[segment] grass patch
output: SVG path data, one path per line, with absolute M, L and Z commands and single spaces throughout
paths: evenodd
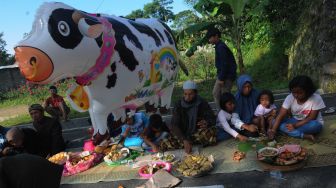
M 27 124 L 32 122 L 30 115 L 26 114 L 22 114 L 20 115 L 19 115 L 15 117 L 7 119 L 1 122 L 1 125 L 7 127 L 9 127 L 23 124 Z
M 287 73 L 288 61 L 288 57 L 284 54 L 282 49 L 278 46 L 269 44 L 264 46 L 259 46 L 255 44 L 245 48 L 246 53 L 244 55 L 245 63 L 248 74 L 252 76 L 254 84 L 258 89 L 263 89 L 278 90 L 287 89 L 288 85 Z
M 27 124 L 33 123 L 32 122 L 32 120 L 29 114 L 28 113 L 26 114 L 22 114 L 12 118 L 10 118 L 0 122 L 0 124 L 6 127 L 10 127 L 18 125 Z M 78 112 L 72 109 L 71 110 L 69 116 L 70 119 L 85 117 L 88 117 L 89 115 L 89 113 L 87 112 Z M 46 114 L 46 116 L 49 116 L 49 114 Z

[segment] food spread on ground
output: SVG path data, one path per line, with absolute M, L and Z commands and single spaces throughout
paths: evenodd
M 118 151 L 116 148 L 116 150 L 112 150 L 112 151 L 108 153 L 104 159 L 106 162 L 106 160 L 110 160 L 112 162 L 119 161 L 125 159 L 129 154 L 129 149 L 125 148 L 122 149 Z
M 162 163 L 161 164 L 159 163 L 155 163 L 153 164 L 144 166 L 142 169 L 142 173 L 145 174 L 153 174 L 157 172 L 158 170 L 163 169 L 167 166 L 166 165 Z
M 266 147 L 259 150 L 258 149 L 257 156 L 258 160 L 265 162 L 272 165 L 279 165 L 283 166 L 295 164 L 304 160 L 307 158 L 307 149 L 303 148 L 298 145 L 285 145 L 283 146 L 278 148 Z
M 237 151 L 235 151 L 233 155 L 233 159 L 234 161 L 238 161 L 238 162 L 243 159 L 244 159 L 246 155 L 245 152 Z
M 83 162 L 90 160 L 94 158 L 94 156 L 88 152 L 83 152 L 79 154 L 70 154 L 69 157 L 70 164 L 73 166 L 76 166 L 78 163 Z
M 122 145 L 112 144 L 114 145 L 96 146 L 94 151 L 97 153 L 100 153 L 106 155 L 112 151 L 122 148 Z
M 213 161 L 214 160 L 209 157 L 208 157 L 201 155 L 188 155 L 182 162 L 178 164 L 177 169 L 177 171 L 184 175 L 185 176 L 192 177 L 196 177 L 204 174 L 207 172 L 208 172 L 213 169 L 213 164 L 212 166 Z
M 264 157 L 270 157 L 277 156 L 279 152 L 279 150 L 275 148 L 271 147 L 266 147 L 259 150 L 259 155 L 263 156 Z
M 161 160 L 163 161 L 170 162 L 174 161 L 175 157 L 175 155 L 171 154 L 165 154 L 163 155 L 159 153 L 155 155 L 152 155 L 152 160 L 157 161 Z
M 59 153 L 58 153 L 49 158 L 48 160 L 53 163 L 61 165 L 65 164 L 65 163 L 68 158 L 68 154 L 65 152 L 61 152 Z

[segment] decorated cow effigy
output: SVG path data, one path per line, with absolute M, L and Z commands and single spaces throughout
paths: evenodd
M 48 84 L 66 78 L 73 78 L 77 81 L 70 87 L 67 96 L 73 108 L 81 112 L 89 111 L 94 130 L 94 135 L 108 135 L 107 122 L 107 117 L 109 113 L 113 114 L 115 120 L 124 120 L 126 115 L 124 110 L 128 109 L 134 112 L 138 107 L 148 102 L 156 107 L 170 107 L 171 97 L 180 62 L 173 36 L 168 26 L 156 19 L 138 19 L 134 20 L 125 18 L 100 14 L 92 14 L 77 10 L 62 3 L 44 3 L 37 12 L 35 20 L 31 31 L 24 40 L 20 41 L 15 48 L 15 57 L 21 72 L 29 82 L 40 84 Z

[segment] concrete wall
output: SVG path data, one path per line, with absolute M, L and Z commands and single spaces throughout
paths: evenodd
M 0 69 L 0 92 L 2 92 L 13 88 L 13 89 L 18 87 L 26 82 L 25 78 L 20 74 L 19 68 L 15 67 L 17 68 L 10 68 Z

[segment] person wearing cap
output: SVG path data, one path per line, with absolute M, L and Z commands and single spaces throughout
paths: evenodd
M 214 100 L 216 104 L 218 109 L 220 109 L 220 98 L 223 93 L 228 92 L 230 93 L 233 85 L 233 83 L 236 78 L 236 71 L 237 67 L 236 62 L 234 56 L 232 52 L 224 42 L 220 39 L 221 35 L 220 31 L 216 28 L 211 27 L 213 28 L 209 28 L 207 32 L 206 37 L 208 39 L 209 43 L 215 45 L 215 64 L 217 71 L 217 78 L 212 92 Z
M 45 157 L 49 155 L 53 155 L 62 151 L 65 149 L 65 145 L 64 140 L 62 134 L 62 129 L 61 125 L 58 120 L 55 119 L 44 115 L 44 111 L 43 107 L 39 104 L 32 104 L 29 108 L 29 113 L 33 121 L 33 126 L 37 132 L 38 137 L 40 145 L 40 150 L 41 154 L 40 155 Z
M 64 100 L 61 96 L 57 94 L 57 88 L 54 86 L 50 86 L 49 89 L 49 91 L 51 95 L 52 96 L 48 97 L 44 104 L 45 111 L 53 117 L 59 120 L 61 116 L 66 122 L 68 119 L 68 115 L 70 111 L 70 109 L 66 104 Z
M 203 146 L 212 145 L 216 143 L 216 131 L 215 124 L 216 118 L 211 108 L 206 100 L 201 97 L 197 94 L 197 86 L 195 82 L 189 80 L 183 83 L 183 98 L 177 101 L 174 107 L 172 116 L 171 125 L 172 134 L 183 144 L 184 149 L 186 153 L 192 153 L 192 144 L 202 144 Z

